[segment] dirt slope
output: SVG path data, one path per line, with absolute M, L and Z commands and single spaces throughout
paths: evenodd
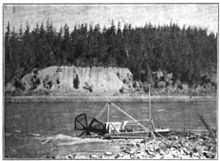
M 27 74 L 22 78 L 21 82 L 24 84 L 25 90 L 41 90 L 58 91 L 63 92 L 68 91 L 91 92 L 118 92 L 122 89 L 128 89 L 132 87 L 133 77 L 132 73 L 126 68 L 119 68 L 107 67 L 109 68 L 101 67 L 86 67 L 64 66 L 51 66 L 38 71 L 34 69 L 32 73 Z

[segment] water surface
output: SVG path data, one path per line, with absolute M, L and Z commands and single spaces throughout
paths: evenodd
M 64 134 L 73 135 L 75 134 L 74 127 L 74 117 L 81 113 L 85 113 L 92 117 L 100 116 L 97 118 L 102 121 L 106 121 L 107 110 L 104 111 L 105 103 L 96 103 L 92 102 L 82 103 L 83 102 L 67 103 L 63 102 L 61 103 L 5 103 L 5 132 L 13 132 L 16 130 L 20 131 L 25 134 L 34 133 L 39 133 L 43 135 L 49 135 L 61 133 Z M 160 127 L 173 129 L 178 130 L 205 130 L 204 126 L 198 118 L 197 113 L 202 114 L 204 118 L 211 127 L 216 128 L 217 124 L 216 115 L 217 107 L 216 102 L 180 102 L 152 103 L 152 115 L 156 127 Z M 115 103 L 118 105 L 125 111 L 135 118 L 141 120 L 148 118 L 149 114 L 149 108 L 148 103 L 129 103 Z M 117 110 L 113 107 L 110 107 L 110 120 L 115 121 L 119 121 L 128 120 L 129 118 L 122 113 Z M 144 124 L 147 126 L 147 123 Z

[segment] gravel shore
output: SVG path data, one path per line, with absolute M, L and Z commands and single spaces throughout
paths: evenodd
M 17 158 L 29 159 L 33 158 L 46 159 L 217 159 L 217 143 L 216 136 L 212 137 L 206 133 L 201 134 L 191 133 L 185 133 L 171 132 L 164 136 L 158 136 L 155 138 L 147 136 L 143 139 L 104 139 L 99 137 L 93 138 L 84 138 L 76 137 L 60 134 L 49 136 L 42 136 L 39 134 L 30 134 L 25 137 L 20 131 L 16 131 L 16 133 L 7 133 L 5 137 L 7 137 L 17 143 L 19 143 L 15 146 L 9 146 L 6 150 L 5 158 L 10 159 Z M 22 141 L 26 144 L 19 145 Z

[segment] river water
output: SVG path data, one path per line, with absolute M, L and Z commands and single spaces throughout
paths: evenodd
M 67 103 L 63 102 L 61 103 L 6 103 L 4 108 L 5 116 L 4 122 L 5 126 L 5 132 L 12 133 L 10 132 L 18 131 L 25 134 L 36 133 L 43 135 L 51 135 L 60 133 L 70 135 L 75 135 L 74 124 L 74 117 L 81 113 L 85 113 L 89 115 L 89 117 L 98 117 L 99 120 L 104 121 L 106 120 L 107 113 L 105 107 L 105 103 L 96 103 L 92 102 L 82 103 L 83 102 Z M 164 128 L 168 128 L 176 130 L 205 130 L 205 127 L 199 119 L 197 113 L 200 113 L 204 118 L 207 123 L 213 128 L 217 128 L 217 103 L 214 101 L 207 101 L 203 102 L 159 102 L 161 103 L 154 102 L 151 104 L 152 108 L 152 116 L 156 127 Z M 148 103 L 137 103 L 127 102 L 125 103 L 116 103 L 122 109 L 127 112 L 136 119 L 140 120 L 147 119 L 149 115 L 149 108 Z M 125 115 L 114 108 L 115 107 L 110 106 L 110 121 L 119 121 L 128 120 L 129 118 Z

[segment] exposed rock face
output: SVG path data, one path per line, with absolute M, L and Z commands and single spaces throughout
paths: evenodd
M 78 91 L 101 92 L 118 92 L 122 88 L 128 89 L 132 87 L 133 77 L 132 73 L 126 68 L 116 68 L 110 67 L 106 68 L 102 67 L 86 67 L 64 66 L 51 66 L 44 69 L 27 74 L 21 80 L 24 85 L 26 90 L 48 90 L 71 91 Z

